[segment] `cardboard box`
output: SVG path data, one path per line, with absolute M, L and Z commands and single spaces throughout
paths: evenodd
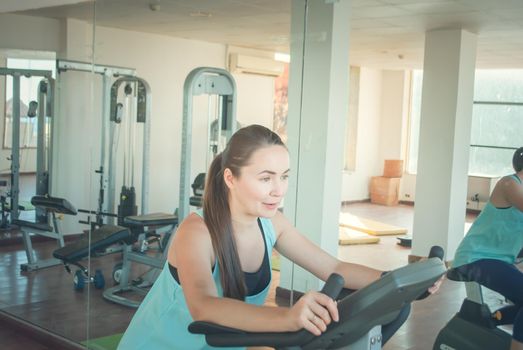
M 397 205 L 399 201 L 399 192 L 400 178 L 394 177 L 395 178 L 385 177 L 380 176 L 378 177 L 372 177 L 370 184 L 370 195 L 371 203 L 386 205 L 388 206 Z
M 391 178 L 402 177 L 403 173 L 403 160 L 385 160 L 384 163 L 384 167 L 383 176 Z

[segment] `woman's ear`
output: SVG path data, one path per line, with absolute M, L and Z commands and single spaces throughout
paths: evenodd
M 226 185 L 229 189 L 232 189 L 234 185 L 234 176 L 229 168 L 226 168 L 223 173 L 224 179 L 224 181 Z

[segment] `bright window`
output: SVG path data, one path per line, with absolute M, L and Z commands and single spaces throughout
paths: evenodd
M 496 176 L 504 175 L 513 171 L 511 161 L 514 150 L 522 146 L 523 122 L 523 70 L 477 70 L 475 76 L 474 101 L 472 119 L 469 164 L 469 174 L 479 175 Z M 418 153 L 420 112 L 421 102 L 422 71 L 414 71 L 412 77 L 412 86 L 410 123 L 408 171 L 416 174 Z
M 37 122 L 36 118 L 31 118 L 27 117 L 30 101 L 37 101 L 38 95 L 38 86 L 43 77 L 20 77 L 20 148 L 36 148 L 37 136 Z M 12 148 L 12 120 L 13 84 L 11 76 L 7 76 L 5 87 L 5 108 L 4 137 L 3 148 Z M 48 70 L 53 72 L 53 78 L 55 75 L 55 60 L 49 60 L 23 59 L 13 58 L 7 58 L 7 68 L 16 69 Z

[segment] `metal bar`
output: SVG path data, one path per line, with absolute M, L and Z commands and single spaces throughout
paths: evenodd
M 15 73 L 12 77 L 13 81 L 13 90 L 12 113 L 12 134 L 11 177 L 11 221 L 19 218 L 19 181 L 20 159 L 20 75 Z
M 52 71 L 46 70 L 37 70 L 25 69 L 21 69 L 15 68 L 17 69 L 5 68 L 0 68 L 0 75 L 6 75 L 15 76 L 15 75 L 19 76 L 23 76 L 29 78 L 35 76 L 50 78 L 52 78 Z
M 28 260 L 28 264 L 34 264 L 36 261 L 36 259 L 33 251 L 32 244 L 29 231 L 28 233 L 23 227 L 21 230 L 22 232 L 23 240 L 26 252 L 27 260 Z
M 482 293 L 482 288 L 480 284 L 475 282 L 466 282 L 465 284 L 466 290 L 466 294 L 468 299 L 479 304 L 483 304 L 484 301 Z
M 152 97 L 151 89 L 148 83 L 144 80 L 140 78 L 140 84 L 142 84 L 145 89 L 145 94 L 146 98 L 145 105 L 145 120 L 143 133 L 142 162 L 142 183 L 141 212 L 143 214 L 147 214 L 149 211 L 148 207 L 149 201 L 149 177 L 150 155 L 150 144 L 151 122 L 151 101 Z
M 512 102 L 494 101 L 473 101 L 473 104 L 482 105 L 498 105 L 517 106 L 523 106 L 523 102 Z
M 114 127 L 110 120 L 110 112 L 111 85 L 110 76 L 104 74 L 102 91 L 103 97 L 103 107 L 101 124 L 102 126 L 102 143 L 100 159 L 100 175 L 101 179 L 100 184 L 101 188 L 98 194 L 103 197 L 99 199 L 99 210 L 107 212 L 115 212 L 114 204 L 115 188 L 115 181 L 114 177 L 115 161 L 113 155 L 113 139 Z M 107 217 L 107 224 L 114 225 L 115 221 L 113 217 Z M 106 158 L 106 153 L 109 156 Z M 98 220 L 102 218 L 97 218 Z
M 74 71 L 93 72 L 99 74 L 105 75 L 122 76 L 135 76 L 135 70 L 131 68 L 122 67 L 106 65 L 100 65 L 82 62 L 78 61 L 62 60 L 56 60 L 58 73 L 64 72 L 70 70 Z
M 515 150 L 519 148 L 515 147 L 512 147 L 496 146 L 485 145 L 471 144 L 470 147 L 483 148 L 501 149 L 511 150 Z
M 36 161 L 36 195 L 44 195 L 48 194 L 47 161 L 46 162 L 47 154 L 45 138 L 46 134 L 46 108 L 48 83 L 44 80 L 41 80 L 38 86 L 38 103 L 37 126 L 37 138 Z M 35 213 L 35 222 L 42 223 L 47 223 L 48 221 L 46 209 L 36 208 Z
M 46 116 L 49 118 L 48 123 L 48 131 L 49 135 L 46 141 L 47 141 L 47 192 L 52 194 L 52 172 L 54 144 L 54 119 L 56 108 L 55 104 L 57 100 L 55 98 L 55 80 L 52 78 L 48 78 L 48 85 L 46 105 Z

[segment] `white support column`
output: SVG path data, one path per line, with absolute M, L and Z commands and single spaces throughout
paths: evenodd
M 302 1 L 294 0 L 292 6 L 290 84 L 289 91 L 288 144 L 291 156 L 291 178 L 289 191 L 285 201 L 285 214 L 303 234 L 332 255 L 337 256 L 338 238 L 338 220 L 340 208 L 345 121 L 348 113 L 349 43 L 349 32 L 350 4 L 349 0 L 332 1 Z M 283 260 L 280 283 L 283 288 L 290 289 L 294 278 L 293 289 L 303 291 L 319 288 L 320 284 L 316 278 L 296 266 L 293 271 L 292 263 Z
M 420 136 L 418 160 L 412 255 L 417 256 L 426 256 L 431 245 L 438 244 L 446 250 L 446 260 L 452 260 L 456 249 L 463 237 L 466 207 L 467 181 L 469 158 L 470 130 L 471 125 L 476 51 L 476 35 L 463 30 L 433 30 L 426 34 L 421 113 Z

